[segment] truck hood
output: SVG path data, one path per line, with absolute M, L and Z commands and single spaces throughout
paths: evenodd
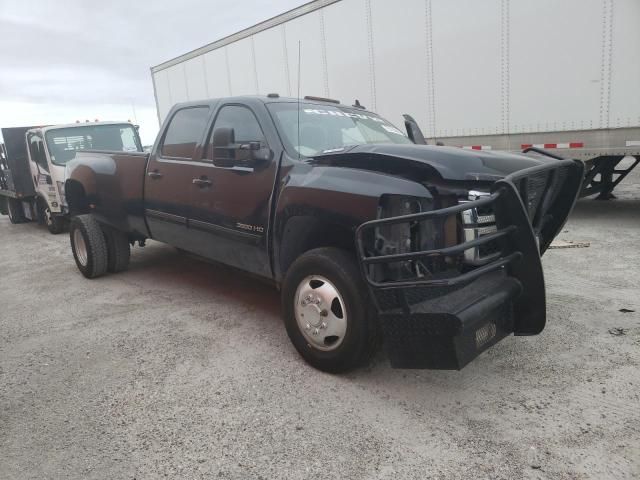
M 333 152 L 314 157 L 308 161 L 313 165 L 323 165 L 368 170 L 411 178 L 424 177 L 426 172 L 428 177 L 439 177 L 444 180 L 463 181 L 495 181 L 519 170 L 556 160 L 511 153 L 471 150 L 453 147 L 424 145 L 368 144 L 353 147 L 340 152 Z

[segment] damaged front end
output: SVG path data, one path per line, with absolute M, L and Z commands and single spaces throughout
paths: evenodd
M 356 240 L 361 268 L 377 308 L 388 354 L 393 368 L 460 369 L 482 352 L 509 334 L 532 335 L 542 331 L 546 321 L 544 281 L 540 257 L 560 230 L 575 203 L 582 179 L 582 165 L 569 159 L 521 170 L 495 182 L 487 192 L 469 192 L 468 197 L 458 202 L 436 197 L 432 199 L 408 199 L 391 195 L 381 198 L 379 219 L 364 223 L 357 229 Z

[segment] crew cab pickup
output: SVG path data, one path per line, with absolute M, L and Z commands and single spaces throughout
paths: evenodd
M 150 238 L 270 280 L 281 292 L 285 327 L 294 346 L 310 365 L 333 373 L 353 368 L 367 359 L 382 339 L 393 368 L 459 369 L 507 335 L 535 335 L 543 330 L 546 319 L 544 278 L 540 257 L 562 227 L 574 204 L 584 173 L 580 161 L 552 159 L 537 153 L 511 154 L 426 145 L 416 123 L 406 115 L 407 135 L 381 117 L 357 104 L 351 108 L 332 100 L 309 97 L 299 100 L 271 95 L 263 97 L 235 97 L 174 105 L 166 118 L 151 153 L 81 152 L 67 165 L 66 197 L 73 217 L 69 233 L 76 266 L 88 279 L 127 269 L 131 246 Z

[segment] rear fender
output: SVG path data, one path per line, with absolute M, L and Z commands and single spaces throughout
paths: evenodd
M 103 223 L 107 224 L 118 230 L 131 233 L 144 237 L 150 236 L 144 220 L 143 191 L 147 154 L 118 152 L 93 152 L 77 152 L 76 159 L 67 164 L 67 179 L 65 183 L 65 192 L 71 214 L 92 213 Z
M 65 195 L 70 215 L 76 215 L 85 214 L 90 212 L 89 201 L 83 184 L 77 180 L 73 179 L 68 179 L 65 183 Z

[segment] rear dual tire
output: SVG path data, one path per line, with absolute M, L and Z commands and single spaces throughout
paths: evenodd
M 19 200 L 12 198 L 7 198 L 7 212 L 11 223 L 16 224 L 25 223 L 26 219 L 22 210 L 22 204 Z
M 89 279 L 96 278 L 110 272 L 119 272 L 124 270 L 128 267 L 130 256 L 130 248 L 127 236 L 123 233 L 106 226 L 102 227 L 91 214 L 77 216 L 72 219 L 70 229 L 70 240 L 73 254 L 77 267 L 84 276 Z
M 127 235 L 110 227 L 104 226 L 102 227 L 107 247 L 107 270 L 111 273 L 117 273 L 127 269 L 130 261 L 130 243 Z

